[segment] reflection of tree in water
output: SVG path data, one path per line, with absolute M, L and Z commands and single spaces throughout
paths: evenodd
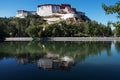
M 120 42 L 115 42 L 115 47 L 118 52 L 119 54 L 120 52 Z
M 48 43 L 44 43 L 46 52 L 49 53 L 60 54 L 58 55 L 65 56 L 63 55 L 71 56 L 71 57 L 79 59 L 80 61 L 85 59 L 86 57 L 91 56 L 96 56 L 101 54 L 101 51 L 106 50 L 108 55 L 110 54 L 110 52 L 111 42 L 46 42 Z
M 3 53 L 7 53 L 8 55 L 8 56 L 13 55 L 20 57 L 20 56 L 23 57 L 31 56 L 31 58 L 34 57 L 32 58 L 36 57 L 35 58 L 39 56 L 41 56 L 41 57 L 47 53 L 58 54 L 61 56 L 70 56 L 70 57 L 83 59 L 88 56 L 93 56 L 100 55 L 101 53 L 101 51 L 106 50 L 107 52 L 107 54 L 109 54 L 111 45 L 111 42 L 4 42 L 0 43 L 0 53 L 5 54 Z M 7 55 L 5 56 L 7 57 Z
M 15 57 L 13 58 L 17 59 L 18 63 L 21 64 L 37 63 L 38 67 L 44 69 L 57 69 L 68 70 L 74 65 L 74 61 L 75 63 L 78 62 L 83 61 L 89 56 L 94 56 L 101 55 L 102 51 L 106 51 L 108 56 L 111 55 L 110 52 L 111 42 L 3 42 L 1 43 L 0 44 L 0 59 L 4 58 L 4 57 L 8 58 L 11 57 Z

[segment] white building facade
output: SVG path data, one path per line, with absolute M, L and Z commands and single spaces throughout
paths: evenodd
M 54 13 L 59 14 L 57 13 L 62 14 L 71 14 L 69 13 L 74 14 L 76 13 L 76 9 L 75 8 L 71 8 L 71 5 L 67 4 L 60 4 L 62 5 L 54 4 L 46 4 L 42 5 L 38 5 L 37 10 L 37 14 L 41 16 L 50 16 L 56 14 Z
M 16 16 L 16 17 L 23 18 L 27 17 L 29 15 L 35 15 L 36 13 L 36 11 L 28 11 L 22 10 L 18 10 Z
M 23 10 L 18 10 L 16 16 L 17 17 L 21 18 L 25 18 L 27 15 L 28 17 L 28 15 L 27 11 Z
M 54 14 L 55 13 L 59 13 L 60 11 L 60 6 L 55 4 L 46 4 L 42 5 L 38 5 L 37 10 L 37 14 L 41 16 L 49 16 Z

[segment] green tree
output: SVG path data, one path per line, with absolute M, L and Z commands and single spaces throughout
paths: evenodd
M 46 27 L 45 34 L 47 37 L 61 37 L 67 35 L 66 32 L 67 34 L 66 29 L 67 25 L 64 21 L 60 21 L 62 22 L 59 22 L 47 25 Z
M 14 24 L 10 22 L 9 21 L 7 28 L 7 33 L 9 36 L 7 37 L 12 37 L 16 36 L 18 31 L 15 24 Z
M 0 18 L 0 41 L 5 39 L 6 36 L 7 38 L 7 27 L 9 20 L 10 19 L 4 18 Z
M 105 10 L 106 14 L 111 14 L 116 13 L 118 18 L 120 18 L 120 1 L 119 1 L 113 5 L 108 6 L 104 4 L 102 6 L 103 9 Z
M 6 36 L 5 29 L 6 28 L 4 24 L 0 23 L 0 41 L 4 40 Z
M 115 23 L 113 23 L 113 26 L 115 26 L 114 35 L 116 36 L 120 36 L 120 22 L 119 21 Z
M 102 7 L 106 13 L 107 14 L 116 14 L 118 16 L 116 17 L 120 19 L 120 1 L 119 1 L 113 5 L 108 6 L 104 4 L 103 3 Z M 115 27 L 114 33 L 114 35 L 119 36 L 120 36 L 120 22 L 119 21 L 115 23 L 113 23 L 114 28 Z
M 26 33 L 31 37 L 41 37 L 43 33 L 43 27 L 41 26 L 35 27 L 37 26 L 30 26 L 26 29 Z

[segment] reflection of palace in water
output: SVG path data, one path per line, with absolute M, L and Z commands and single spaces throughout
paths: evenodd
M 119 48 L 120 42 L 112 43 L 114 42 L 5 42 L 0 44 L 0 53 L 3 53 L 0 55 L 0 59 L 4 58 L 5 57 L 11 57 L 16 58 L 19 64 L 30 64 L 35 63 L 41 69 L 63 69 L 67 68 L 67 69 L 71 67 L 75 64 L 79 62 L 85 61 L 87 57 L 92 56 L 96 56 L 101 55 L 103 51 L 106 51 L 107 56 L 111 56 L 111 43 L 113 47 L 114 45 L 116 49 L 119 53 L 120 51 L 120 46 Z
M 26 58 L 19 58 L 18 61 L 19 64 L 35 63 L 37 63 L 37 65 L 39 69 L 44 69 L 44 70 L 48 69 L 46 70 L 51 69 L 65 70 L 66 70 L 70 69 L 74 64 L 74 59 L 70 57 L 67 56 L 61 57 L 57 54 L 58 55 L 52 54 L 48 54 L 46 55 L 42 58 L 40 58 L 37 60 L 30 60 Z

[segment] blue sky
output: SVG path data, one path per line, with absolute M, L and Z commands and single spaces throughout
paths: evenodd
M 120 0 L 0 0 L 0 17 L 6 17 L 4 16 L 8 17 L 17 15 L 16 14 L 16 11 L 19 10 L 31 10 L 36 11 L 37 7 L 37 5 L 42 4 L 54 4 L 67 3 L 72 5 L 72 7 L 74 7 L 79 11 L 85 12 L 86 14 L 90 19 L 98 21 L 100 23 L 106 24 L 108 21 L 112 21 L 114 22 L 118 20 L 116 17 L 116 15 L 106 15 L 101 6 L 103 2 L 104 3 L 108 5 L 112 5 L 118 1 Z

